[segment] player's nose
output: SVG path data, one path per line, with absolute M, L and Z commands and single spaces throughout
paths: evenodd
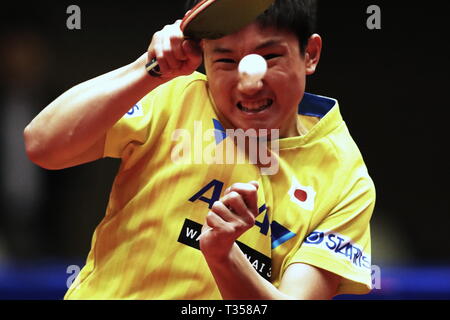
M 238 91 L 242 94 L 248 96 L 252 96 L 259 92 L 263 87 L 263 79 L 255 81 L 250 81 L 240 80 L 237 86 Z

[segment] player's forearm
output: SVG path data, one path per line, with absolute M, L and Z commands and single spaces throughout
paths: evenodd
M 220 291 L 223 299 L 230 300 L 285 300 L 293 298 L 284 294 L 269 282 L 260 276 L 247 259 L 238 246 L 235 243 L 230 252 L 229 256 L 221 261 L 215 261 L 204 255 L 207 262 Z
M 132 106 L 150 91 L 163 82 L 157 78 L 153 78 L 146 74 L 144 67 L 146 59 L 144 54 L 136 61 L 126 66 L 80 84 L 70 89 L 55 100 L 42 111 L 26 128 L 24 133 L 27 152 L 32 160 L 43 167 L 55 167 L 64 166 L 64 162 L 79 155 L 89 149 L 92 145 L 106 134 L 107 130 L 113 126 Z

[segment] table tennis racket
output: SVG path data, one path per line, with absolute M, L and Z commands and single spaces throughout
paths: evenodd
M 200 40 L 201 39 L 217 39 L 233 33 L 244 27 L 252 22 L 272 4 L 276 0 L 202 0 L 190 10 L 187 12 L 182 20 L 180 27 L 186 39 Z M 157 60 L 155 58 L 146 65 L 146 70 L 153 76 L 161 76 Z

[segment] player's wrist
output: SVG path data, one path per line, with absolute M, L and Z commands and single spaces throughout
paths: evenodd
M 235 249 L 240 250 L 235 242 L 227 243 L 222 243 L 218 246 L 217 243 L 210 243 L 206 245 L 201 242 L 200 245 L 202 253 L 205 259 L 210 267 L 223 267 L 228 265 L 231 261 L 236 253 L 235 254 Z
M 151 77 L 146 69 L 146 65 L 149 63 L 148 58 L 148 54 L 147 52 L 143 54 L 133 63 L 132 69 L 133 67 L 134 71 L 134 72 L 138 73 L 141 80 L 146 83 L 151 87 L 154 87 L 164 83 L 170 80 L 162 76 L 160 77 Z

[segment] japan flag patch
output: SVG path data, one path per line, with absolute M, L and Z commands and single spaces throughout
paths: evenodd
M 310 211 L 314 211 L 314 204 L 315 200 L 316 192 L 311 186 L 305 186 L 301 184 L 293 177 L 291 187 L 288 193 L 292 202 L 296 203 L 298 205 L 302 208 Z

